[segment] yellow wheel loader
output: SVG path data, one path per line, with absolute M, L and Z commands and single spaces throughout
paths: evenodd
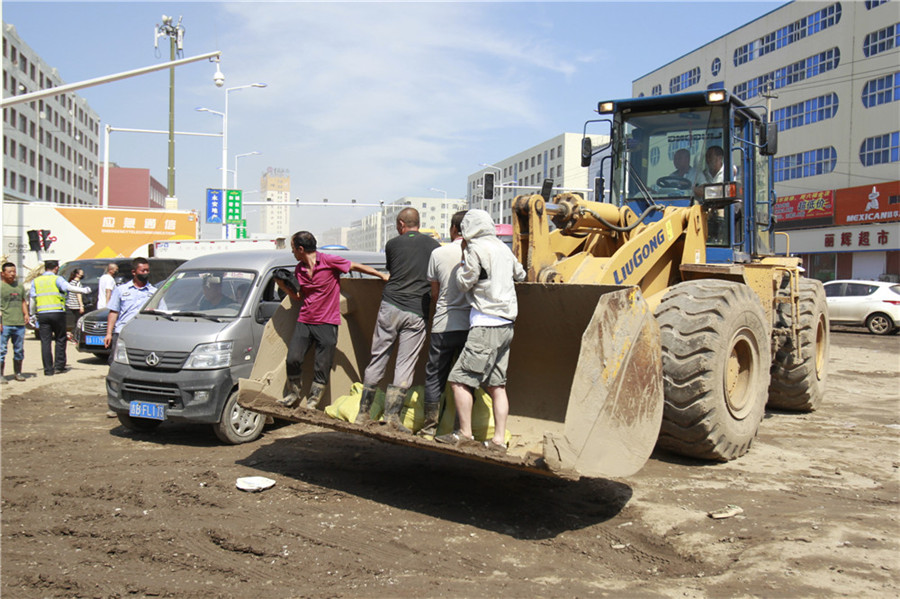
M 546 181 L 541 194 L 519 196 L 512 202 L 513 251 L 527 271 L 527 281 L 516 285 L 519 308 L 508 372 L 511 441 L 506 455 L 464 447 L 450 447 L 378 426 L 363 427 L 307 409 L 286 410 L 274 403 L 286 394 L 284 359 L 298 309 L 288 298 L 267 326 L 251 378 L 240 380 L 240 405 L 275 417 L 315 424 L 408 445 L 560 477 L 622 477 L 640 470 L 656 446 L 687 456 L 723 462 L 743 455 L 754 440 L 766 406 L 795 411 L 811 411 L 821 403 L 825 382 L 829 331 L 822 284 L 802 277 L 799 259 L 773 255 L 772 178 L 769 164 L 777 146 L 777 129 L 726 91 L 713 91 L 599 103 L 598 110 L 610 128 L 610 145 L 596 149 L 585 133 L 581 165 L 587 168 L 600 153 L 593 202 L 566 191 L 551 198 L 552 182 Z M 342 280 L 342 315 L 337 354 L 326 401 L 347 393 L 366 367 L 381 290 L 380 280 Z M 423 352 L 417 382 L 421 384 L 426 348 Z

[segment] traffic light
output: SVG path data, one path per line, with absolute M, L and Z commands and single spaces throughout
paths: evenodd
M 50 238 L 51 230 L 40 230 L 42 244 L 44 250 L 48 250 L 53 240 Z
M 42 250 L 41 243 L 41 233 L 37 230 L 29 230 L 27 232 L 29 243 L 30 251 L 34 251 L 36 252 Z
M 494 173 L 484 173 L 484 184 L 483 188 L 484 192 L 484 199 L 494 199 Z

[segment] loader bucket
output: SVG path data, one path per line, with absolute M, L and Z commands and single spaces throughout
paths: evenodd
M 274 417 L 313 424 L 384 440 L 563 478 L 628 476 L 639 470 L 652 452 L 661 424 L 663 400 L 659 327 L 637 288 L 593 285 L 521 283 L 516 285 L 519 310 L 509 362 L 507 388 L 510 406 L 508 428 L 513 435 L 508 453 L 499 456 L 488 451 L 451 447 L 381 427 L 362 427 L 326 416 L 321 410 L 287 409 L 274 403 L 286 393 L 285 356 L 296 318 L 296 308 L 286 299 L 266 328 L 250 379 L 240 379 L 239 402 L 243 407 Z M 342 321 L 331 380 L 320 407 L 349 392 L 352 383 L 360 381 L 369 357 L 370 344 L 381 296 L 382 282 L 374 280 L 342 279 Z M 421 356 L 414 385 L 423 384 L 427 344 Z M 304 392 L 308 389 L 312 374 L 311 353 L 304 367 Z

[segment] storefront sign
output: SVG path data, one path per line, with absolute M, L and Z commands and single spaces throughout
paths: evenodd
M 773 207 L 773 213 L 778 224 L 783 225 L 778 228 L 791 228 L 807 226 L 820 226 L 833 224 L 833 190 L 826 190 L 782 197 L 779 197 Z
M 900 222 L 900 180 L 891 182 L 843 189 L 835 191 L 835 225 L 850 225 L 895 222 Z
M 870 225 L 839 226 L 816 229 L 797 230 L 789 232 L 791 254 L 833 252 L 887 251 L 900 249 L 900 223 L 885 223 Z M 776 235 L 776 252 L 781 253 L 785 251 L 785 244 L 784 235 Z

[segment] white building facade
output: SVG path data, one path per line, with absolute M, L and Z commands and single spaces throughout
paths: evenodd
M 809 274 L 820 279 L 900 277 L 900 59 L 900 10 L 896 1 L 870 0 L 835 2 L 791 2 L 633 81 L 634 96 L 650 96 L 708 89 L 725 89 L 752 106 L 768 107 L 779 129 L 778 152 L 773 162 L 778 230 L 803 231 L 792 236 L 791 252 L 802 255 Z M 783 236 L 777 236 L 780 251 L 785 250 Z
M 347 238 L 350 249 L 362 251 L 383 251 L 385 243 L 398 235 L 396 228 L 396 219 L 400 211 L 408 207 L 416 208 L 420 216 L 420 231 L 431 234 L 445 241 L 449 241 L 449 227 L 452 216 L 458 211 L 467 209 L 466 200 L 453 198 L 415 197 L 409 196 L 384 205 L 382 209 L 359 220 L 352 223 Z
M 260 192 L 264 202 L 272 203 L 263 207 L 262 222 L 262 236 L 267 237 L 286 237 L 292 234 L 290 230 L 290 209 L 287 205 L 290 201 L 290 172 L 286 169 L 269 167 L 263 174 L 260 181 Z
M 582 133 L 563 133 L 528 149 L 499 161 L 468 176 L 466 201 L 469 208 L 480 208 L 488 211 L 496 224 L 512 224 L 511 204 L 516 196 L 529 193 L 538 193 L 545 179 L 553 179 L 554 188 L 560 188 L 571 191 L 579 191 L 588 199 L 593 199 L 589 189 L 593 189 L 593 169 L 580 167 Z M 484 199 L 484 177 L 486 173 L 494 173 L 495 190 L 493 199 Z M 609 141 L 607 136 L 591 135 L 594 145 L 598 146 Z M 594 160 L 599 162 L 599 156 Z
M 3 111 L 3 198 L 30 201 L 45 201 L 63 205 L 97 205 L 99 186 L 99 143 L 100 119 L 84 99 L 73 93 L 68 93 L 7 107 Z M 3 53 L 3 97 L 10 97 L 61 86 L 64 82 L 56 69 L 46 64 L 18 35 L 13 25 L 3 23 L 2 45 Z

